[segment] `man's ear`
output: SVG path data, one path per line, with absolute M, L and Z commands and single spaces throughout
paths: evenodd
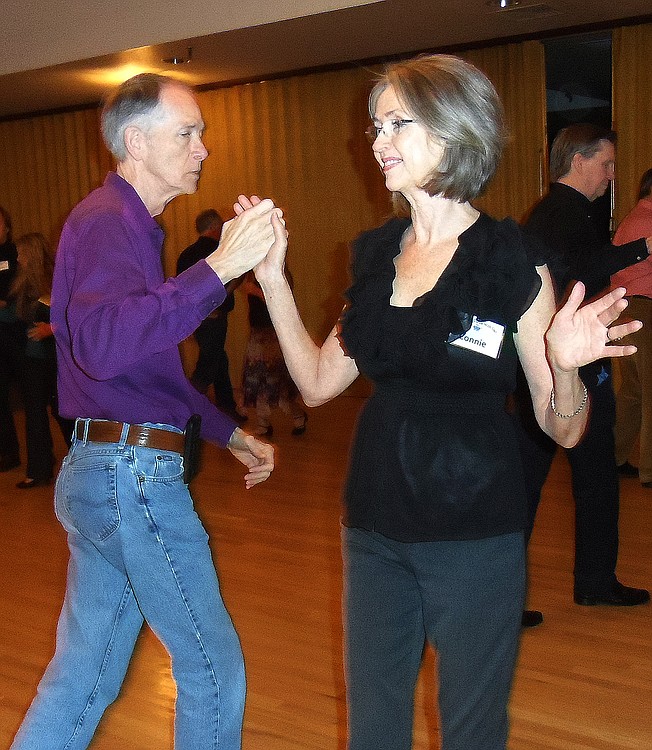
M 572 167 L 576 172 L 581 173 L 583 167 L 584 157 L 578 152 L 573 155 L 571 163 Z
M 129 155 L 136 160 L 142 160 L 143 150 L 146 146 L 146 138 L 142 129 L 135 125 L 130 125 L 125 128 L 124 135 L 124 140 L 125 148 Z

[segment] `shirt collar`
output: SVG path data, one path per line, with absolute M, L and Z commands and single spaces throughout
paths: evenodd
M 163 231 L 159 224 L 150 214 L 142 200 L 133 186 L 123 178 L 115 172 L 109 172 L 105 179 L 105 186 L 115 190 L 119 193 L 124 202 L 128 215 L 135 225 L 143 228 L 156 236 L 163 235 Z

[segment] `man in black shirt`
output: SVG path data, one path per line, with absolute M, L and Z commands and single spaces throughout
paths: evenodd
M 550 250 L 548 266 L 561 299 L 572 281 L 577 279 L 585 284 L 587 300 L 609 285 L 611 274 L 644 259 L 652 248 L 652 238 L 638 240 L 615 248 L 593 214 L 594 201 L 605 193 L 614 177 L 615 133 L 589 124 L 575 124 L 560 131 L 553 143 L 550 159 L 551 190 L 534 208 L 525 226 L 526 230 L 538 236 Z M 572 485 L 575 504 L 575 537 L 574 602 L 583 605 L 608 604 L 618 606 L 632 606 L 649 601 L 649 591 L 623 586 L 616 577 L 618 546 L 619 479 L 615 458 L 614 438 L 615 404 L 610 359 L 606 358 L 581 367 L 580 374 L 590 393 L 591 413 L 586 435 L 576 447 L 566 450 L 572 473 Z M 531 532 L 541 492 L 557 446 L 545 436 L 533 420 L 526 392 L 520 387 L 517 399 L 522 427 L 522 448 L 529 499 L 529 522 L 527 538 Z M 543 618 L 539 612 L 525 611 L 524 625 L 538 624 Z
M 199 354 L 194 372 L 190 379 L 197 390 L 204 394 L 213 385 L 216 406 L 240 423 L 246 421 L 246 416 L 238 412 L 229 373 L 229 362 L 225 348 L 228 320 L 227 316 L 234 308 L 234 292 L 241 280 L 237 278 L 226 285 L 227 296 L 224 302 L 204 320 L 194 334 L 199 347 Z M 196 218 L 195 224 L 199 237 L 196 242 L 185 249 L 180 255 L 177 262 L 177 275 L 214 251 L 218 246 L 222 230 L 223 220 L 218 212 L 213 208 L 202 211 Z

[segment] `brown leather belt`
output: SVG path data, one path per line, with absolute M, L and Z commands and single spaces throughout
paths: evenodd
M 145 447 L 184 454 L 185 435 L 175 432 L 136 424 L 129 427 L 125 444 L 132 446 Z M 91 420 L 77 422 L 76 429 L 76 438 L 84 441 L 85 431 L 87 441 L 105 443 L 120 443 L 124 424 L 120 422 Z M 86 423 L 89 427 L 86 432 Z

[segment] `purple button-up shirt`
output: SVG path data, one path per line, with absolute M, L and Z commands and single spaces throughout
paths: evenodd
M 111 171 L 102 186 L 91 193 L 72 210 L 62 231 L 56 259 L 52 296 L 51 320 L 57 345 L 59 410 L 63 416 L 103 419 L 132 423 L 164 423 L 183 429 L 192 413 L 202 415 L 202 437 L 224 447 L 237 425 L 191 386 L 183 371 L 178 346 L 226 296 L 222 282 L 203 259 L 175 278 L 164 280 L 161 257 L 163 232 L 131 185 Z

